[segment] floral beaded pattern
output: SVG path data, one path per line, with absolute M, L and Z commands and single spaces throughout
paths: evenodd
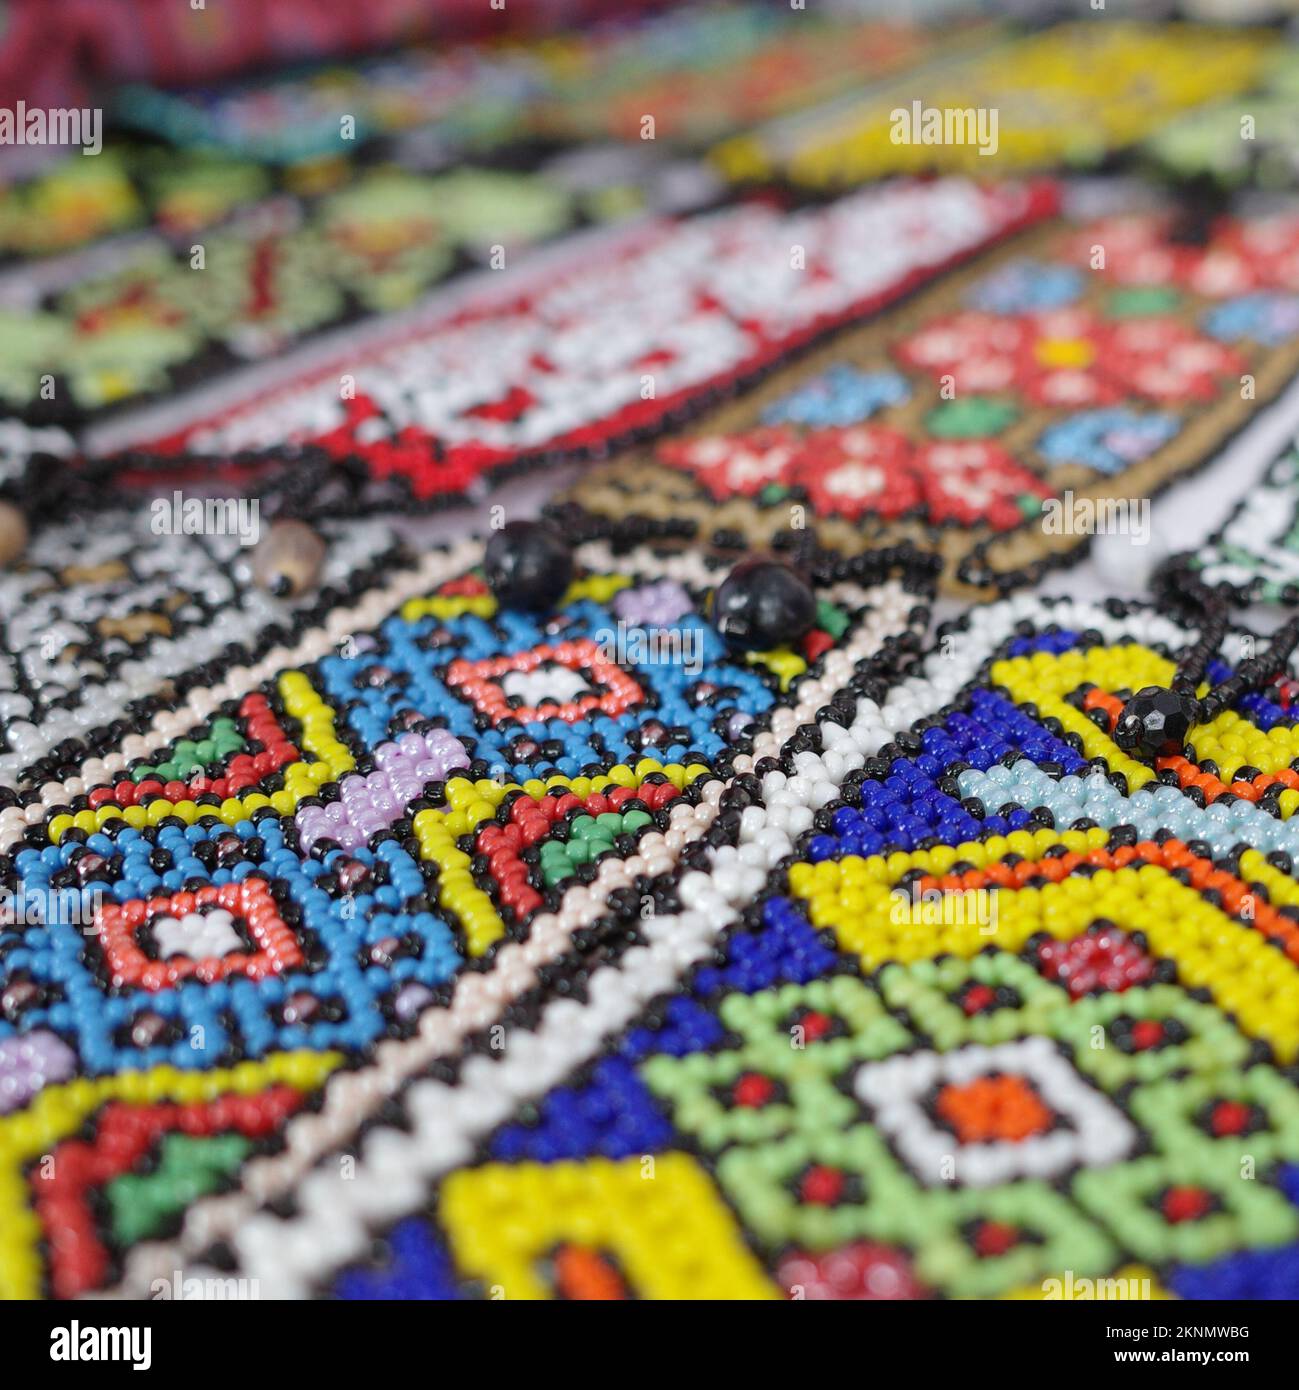
M 727 547 L 790 539 L 810 529 L 822 543 L 848 552 L 902 535 L 942 552 L 951 584 L 1006 587 L 1037 574 L 1049 560 L 1080 554 L 1088 529 L 1054 525 L 1052 507 L 1067 493 L 1099 506 L 1114 498 L 1146 495 L 1208 459 L 1213 446 L 1285 385 L 1299 362 L 1299 221 L 1293 213 L 1220 221 L 1199 244 L 1178 240 L 1169 213 L 1111 217 L 1031 232 L 1024 243 L 987 253 L 919 297 L 785 373 L 750 401 L 721 408 L 695 434 L 659 445 L 653 460 L 635 457 L 584 473 L 556 509 L 565 522 L 614 535 L 702 536 Z
M 1299 729 L 1278 689 L 1265 689 L 1193 736 L 1193 754 L 1147 766 L 1124 758 L 1107 733 L 1126 690 L 1165 679 L 1194 635 L 1148 607 L 1021 600 L 975 611 L 901 681 L 823 724 L 820 749 L 736 766 L 747 805 L 733 845 L 716 847 L 708 873 L 682 871 L 661 912 L 641 922 L 639 949 L 575 969 L 584 991 L 508 1028 L 499 1060 L 409 1087 L 397 1101 L 409 1126 L 347 1182 L 328 1180 L 290 1217 L 262 1211 L 235 1239 L 241 1270 L 288 1294 L 314 1289 L 349 1298 L 826 1298 L 1039 1297 L 1104 1278 L 1129 1282 L 1133 1297 L 1289 1297 L 1299 1286 L 1299 1029 L 1293 816 L 1299 804 Z M 344 1211 L 379 1212 L 380 1249 L 360 1233 L 330 1279 L 291 1251 Z M 368 1189 L 412 1161 L 424 1176 L 412 1198 L 385 1205 Z
M 428 556 L 385 592 L 363 592 L 355 615 L 337 614 L 289 666 L 284 648 L 139 728 L 121 747 L 81 762 L 78 775 L 20 791 L 0 812 L 5 891 L 0 922 L 0 1160 L 20 1162 L 65 1141 L 79 1154 L 74 1178 L 23 1170 L 0 1226 L 0 1288 L 71 1296 L 113 1283 L 134 1245 L 177 1233 L 189 1205 L 236 1183 L 246 1161 L 277 1150 L 293 1117 L 344 1059 L 364 1065 L 379 1042 L 393 1078 L 449 1035 L 482 1027 L 485 1001 L 507 1001 L 537 986 L 539 968 L 583 933 L 621 932 L 689 847 L 736 813 L 721 799 L 738 757 L 804 746 L 813 713 L 893 637 L 923 618 L 924 569 L 897 555 L 823 571 L 815 627 L 796 647 L 735 657 L 701 614 L 707 593 L 727 572 L 700 557 L 613 556 L 600 545 L 581 548 L 578 578 L 551 614 L 502 611 L 476 571 L 477 542 Z M 58 1224 L 72 1232 L 44 1267 L 37 1241 Z M 901 559 L 908 586 L 888 578 Z

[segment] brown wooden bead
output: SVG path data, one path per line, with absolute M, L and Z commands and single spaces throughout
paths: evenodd
M 258 586 L 279 597 L 296 597 L 312 589 L 318 581 L 326 551 L 325 541 L 306 523 L 296 520 L 284 520 L 273 523 L 265 537 L 256 546 L 252 559 L 253 577 Z
M 29 538 L 29 531 L 25 517 L 19 509 L 11 504 L 0 502 L 0 566 L 8 565 L 20 557 L 26 549 Z

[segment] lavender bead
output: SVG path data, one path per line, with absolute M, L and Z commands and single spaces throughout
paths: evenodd
M 394 999 L 393 1007 L 397 1017 L 403 1021 L 408 1021 L 416 1016 L 434 997 L 433 992 L 417 981 L 404 986 Z
M 754 716 L 748 712 L 736 711 L 727 722 L 727 737 L 729 741 L 734 741 L 741 737 L 745 731 L 754 723 Z
M 48 1084 L 65 1080 L 74 1074 L 75 1057 L 72 1051 L 51 1032 L 39 1031 L 24 1036 L 7 1038 L 0 1043 L 0 1115 L 21 1107 Z
M 650 628 L 666 626 L 693 611 L 693 603 L 684 588 L 674 580 L 666 579 L 658 582 L 620 591 L 611 602 L 616 616 L 631 626 Z

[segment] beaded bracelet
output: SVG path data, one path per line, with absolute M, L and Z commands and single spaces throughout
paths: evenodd
M 460 497 L 481 478 L 563 459 L 596 457 L 678 425 L 836 330 L 867 317 L 967 254 L 1047 215 L 1056 205 L 1051 184 L 977 186 L 962 179 L 871 189 L 824 206 L 787 211 L 751 202 L 692 217 L 656 218 L 590 244 L 577 243 L 426 301 L 411 321 L 358 344 L 286 385 L 264 390 L 138 444 L 129 459 L 158 454 L 195 466 L 233 459 L 274 465 L 288 448 L 358 465 L 369 479 L 361 506 L 437 506 Z M 866 260 L 858 252 L 863 236 L 879 244 L 879 253 Z
M 784 182 L 821 191 L 854 186 L 874 178 L 931 171 L 1000 176 L 1056 167 L 1093 168 L 1190 108 L 1248 89 L 1263 71 L 1276 39 L 1268 32 L 1191 25 L 1163 26 L 1121 21 L 1101 23 L 1063 23 L 1024 37 L 973 46 L 952 61 L 867 90 L 851 108 L 832 102 L 825 110 L 735 136 L 713 148 L 712 161 L 731 179 L 744 182 Z M 967 127 L 965 113 L 983 119 Z
M 1185 558 L 1185 566 L 1208 586 L 1227 593 L 1242 607 L 1256 601 L 1274 604 L 1299 603 L 1299 567 L 1290 538 L 1299 530 L 1299 455 L 1292 444 L 1286 446 L 1268 466 L 1262 478 L 1245 492 L 1220 528 Z
M 319 197 L 289 197 L 256 201 L 224 221 L 175 236 L 150 235 L 111 251 L 95 245 L 82 253 L 83 271 L 74 263 L 59 266 L 60 283 L 30 311 L 6 311 L 3 351 L 6 370 L 0 405 L 35 424 L 78 425 L 202 382 L 206 386 L 240 364 L 266 360 L 331 327 L 406 308 L 451 273 L 477 264 L 496 247 L 521 257 L 531 245 L 573 227 L 579 210 L 569 190 L 541 174 L 463 167 L 440 175 L 400 169 L 344 170 L 342 186 Z

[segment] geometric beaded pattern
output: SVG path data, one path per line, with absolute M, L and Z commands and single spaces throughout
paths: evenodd
M 1205 583 L 1229 590 L 1239 602 L 1292 603 L 1299 599 L 1299 452 L 1292 443 L 1272 462 L 1261 479 L 1244 493 L 1222 526 L 1187 557 L 1190 566 Z
M 318 590 L 300 598 L 274 599 L 253 583 L 250 554 L 232 525 L 229 534 L 159 534 L 152 503 L 100 513 L 89 526 L 80 518 L 46 526 L 33 538 L 20 563 L 0 570 L 0 785 L 38 784 L 92 752 L 101 752 L 122 737 L 123 721 L 138 715 L 163 685 L 185 694 L 233 644 L 256 656 L 278 641 L 309 629 L 332 603 L 353 599 L 374 585 L 393 561 L 397 539 L 386 525 L 376 522 L 322 528 L 330 542 Z
M 822 206 L 786 209 L 748 200 L 693 216 L 656 216 L 604 237 L 597 256 L 590 247 L 557 250 L 540 269 L 524 256 L 451 296 L 429 296 L 411 323 L 394 326 L 326 362 L 314 361 L 268 393 L 257 383 L 214 414 L 184 416 L 149 447 L 221 458 L 255 449 L 274 461 L 287 444 L 311 445 L 333 459 L 360 461 L 368 474 L 367 500 L 404 505 L 460 495 L 480 477 L 505 465 L 601 451 L 672 424 L 686 413 L 728 394 L 781 357 L 843 323 L 868 315 L 971 251 L 1043 216 L 1055 202 L 1052 187 L 1005 183 L 981 187 L 960 178 L 863 190 Z M 858 253 L 865 240 L 881 249 L 868 259 Z
M 1166 209 L 1038 228 L 1009 246 L 992 249 L 902 306 L 785 371 L 761 390 L 714 412 L 695 434 L 660 444 L 653 458 L 622 459 L 584 473 L 556 510 L 569 524 L 636 537 L 704 538 L 735 549 L 790 541 L 802 531 L 845 553 L 903 536 L 942 553 L 949 582 L 985 586 L 1031 580 L 1049 563 L 1076 556 L 1116 500 L 1146 496 L 1212 458 L 1213 446 L 1286 385 L 1299 361 L 1299 222 L 1292 216 L 1225 219 L 1193 243 Z
M 1142 143 L 1142 155 L 1163 166 L 1163 171 L 1182 180 L 1208 175 L 1224 186 L 1257 184 L 1276 187 L 1293 175 L 1295 139 L 1299 132 L 1299 63 L 1290 49 L 1280 49 L 1270 55 L 1260 82 L 1248 96 L 1230 96 L 1198 106 L 1152 132 Z M 1254 138 L 1242 139 L 1242 130 L 1249 130 Z
M 598 987 L 601 970 L 574 968 L 588 992 L 519 1027 L 520 1047 L 552 1049 L 542 1068 L 519 1052 L 399 1096 L 417 1143 L 432 1144 L 435 1121 L 478 1139 L 460 1148 L 449 1137 L 420 1170 L 438 1174 L 408 1198 L 367 1207 L 364 1188 L 384 1167 L 363 1169 L 355 1208 L 376 1210 L 379 1246 L 342 1238 L 354 1256 L 315 1289 L 349 1298 L 630 1298 L 1293 1297 L 1299 1290 L 1299 845 L 1299 725 L 1278 688 L 1261 690 L 1191 735 L 1185 755 L 1138 764 L 1112 743 L 1113 720 L 1132 689 L 1170 680 L 1176 655 L 1196 637 L 1156 610 L 1026 600 L 981 611 L 956 628 L 881 705 L 864 698 L 832 744 L 850 768 L 755 893 L 738 863 L 780 818 L 793 780 L 774 762 L 746 763 L 754 824 L 738 829 L 739 861 L 716 849 L 709 883 L 679 877 L 679 916 L 643 926 L 649 944 L 716 912 L 673 990 L 629 955 L 603 970 L 622 979 L 617 995 Z M 267 1229 L 239 1245 L 246 1267 L 286 1277 L 291 1264 L 270 1233 L 317 1230 L 344 1183 L 294 1217 L 260 1216 Z M 1233 635 L 1208 678 L 1221 681 L 1242 635 Z
M 570 193 L 547 176 L 467 167 L 434 175 L 396 167 L 366 171 L 343 166 L 341 187 L 321 198 L 258 204 L 256 169 L 235 216 L 205 231 L 203 263 L 196 264 L 188 242 L 180 252 L 165 235 L 145 235 L 106 268 L 94 245 L 82 250 L 63 287 L 48 292 L 30 311 L 10 310 L 4 315 L 0 403 L 32 421 L 74 425 L 201 381 L 210 382 L 237 365 L 291 350 L 312 335 L 354 317 L 402 310 L 458 267 L 458 259 L 500 242 L 516 250 L 570 228 L 576 205 Z M 53 395 L 42 384 L 54 378 Z
M 557 36 L 546 53 L 521 46 L 507 53 L 408 51 L 336 61 L 333 69 L 346 84 L 361 139 L 379 141 L 415 124 L 436 127 L 439 142 L 453 149 L 470 139 L 475 152 L 510 142 L 639 138 L 642 113 L 656 112 L 656 138 L 677 151 L 832 95 L 843 88 L 916 65 L 944 46 L 947 35 L 910 24 L 830 15 L 802 16 L 708 4 L 691 10 L 627 17 Z M 122 93 L 117 117 L 137 129 L 187 146 L 201 133 L 204 146 L 286 162 L 322 155 L 337 157 L 341 146 L 335 101 L 309 74 L 275 72 L 232 87 L 177 91 L 136 83 Z M 967 24 L 963 37 L 981 32 Z
M 246 1159 L 278 1148 L 287 1124 L 340 1064 L 370 1065 L 374 1047 L 411 1048 L 480 1017 L 482 1003 L 528 987 L 543 961 L 575 932 L 613 933 L 654 900 L 652 886 L 714 821 L 737 756 L 801 746 L 800 727 L 885 640 L 923 618 L 921 568 L 901 587 L 887 575 L 898 562 L 829 565 L 819 576 L 816 624 L 795 647 L 736 657 L 704 616 L 708 591 L 727 571 L 699 557 L 614 556 L 601 545 L 580 548 L 578 576 L 552 613 L 500 610 L 477 569 L 482 547 L 472 541 L 423 563 L 437 583 L 363 597 L 368 616 L 319 659 L 281 665 L 230 699 L 193 694 L 161 739 L 135 732 L 130 757 L 105 751 L 74 778 L 22 792 L 3 815 L 5 911 L 0 933 L 0 1280 L 7 1292 L 76 1294 L 114 1282 L 132 1245 L 177 1232 L 191 1203 L 236 1184 Z

